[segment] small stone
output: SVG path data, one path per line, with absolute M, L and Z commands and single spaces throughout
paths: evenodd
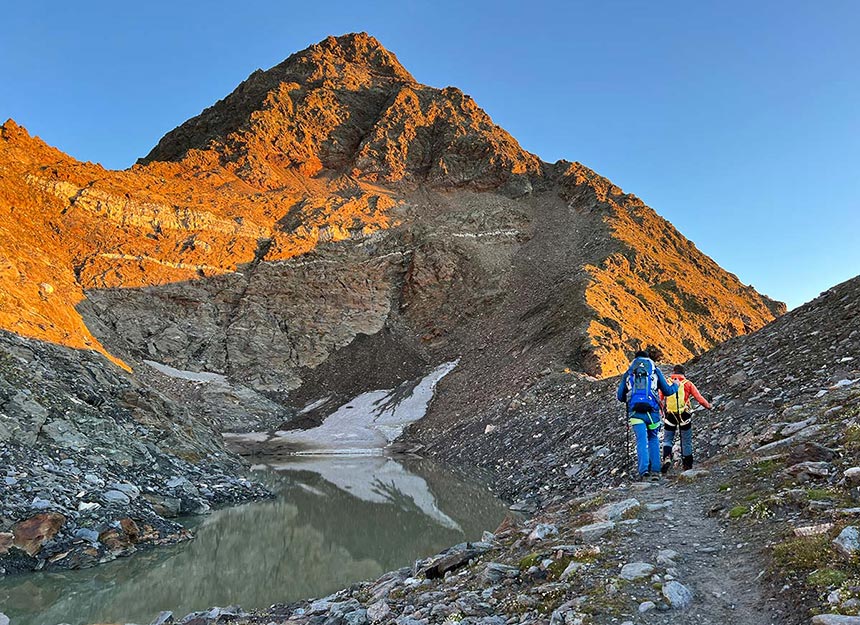
M 652 601 L 643 601 L 639 606 L 639 612 L 642 614 L 646 613 L 656 607 L 656 604 Z
M 574 531 L 574 535 L 580 540 L 584 542 L 588 542 L 596 540 L 600 538 L 615 528 L 615 523 L 612 521 L 602 521 L 578 528 Z
M 738 371 L 729 377 L 727 381 L 729 386 L 736 386 L 744 382 L 747 378 L 747 374 L 742 371 Z
M 366 625 L 368 622 L 367 610 L 363 609 L 359 609 L 348 613 L 343 616 L 344 623 L 347 625 Z
M 844 471 L 844 476 L 849 487 L 852 487 L 860 485 L 860 467 L 853 467 Z
M 631 581 L 651 575 L 655 568 L 653 565 L 643 562 L 634 562 L 623 566 L 620 573 L 620 577 L 626 580 Z
M 47 509 L 51 506 L 51 502 L 47 500 L 37 497 L 35 497 L 30 505 L 31 508 L 37 510 L 43 510 Z
M 687 469 L 689 470 L 682 471 L 679 475 L 680 478 L 686 480 L 694 480 L 709 475 L 709 471 L 705 469 Z
M 671 549 L 663 549 L 658 551 L 656 558 L 657 564 L 665 566 L 673 566 L 677 563 L 675 561 L 679 556 L 678 552 Z
M 834 614 L 820 614 L 822 615 L 817 615 L 812 618 L 812 625 L 860 625 L 860 616 L 849 616 Z
M 635 510 L 640 506 L 640 502 L 634 498 L 630 498 L 622 501 L 607 504 L 598 509 L 593 515 L 596 521 L 617 521 L 623 518 L 625 514 Z
M 844 528 L 833 542 L 835 548 L 845 559 L 852 559 L 860 550 L 860 531 L 854 526 L 849 526 Z
M 170 625 L 174 622 L 173 613 L 170 611 L 161 611 L 154 621 L 152 621 L 150 625 Z
M 487 564 L 482 574 L 482 579 L 486 582 L 493 583 L 497 583 L 503 579 L 510 578 L 515 578 L 519 576 L 520 572 L 519 568 L 512 566 L 492 562 Z
M 581 569 L 585 567 L 584 563 L 575 561 L 571 561 L 564 570 L 560 576 L 560 580 L 565 581 L 576 573 Z
M 12 545 L 14 541 L 14 534 L 7 532 L 0 532 L 0 555 L 6 554 Z
M 691 605 L 693 598 L 693 594 L 691 590 L 679 582 L 672 580 L 663 585 L 662 589 L 662 593 L 672 608 L 683 610 L 687 608 Z
M 87 528 L 78 528 L 74 533 L 74 538 L 85 540 L 91 543 L 97 543 L 99 538 L 99 533 L 93 529 Z
M 387 618 L 391 611 L 390 607 L 388 605 L 384 600 L 381 600 L 368 606 L 367 611 L 367 617 L 371 622 L 376 623 L 383 621 Z
M 115 504 L 123 506 L 127 506 L 131 503 L 129 497 L 123 492 L 116 490 L 109 490 L 102 493 L 101 497 L 104 502 L 108 504 Z
M 539 540 L 543 540 L 549 536 L 555 535 L 559 534 L 556 525 L 539 523 L 530 534 L 528 538 L 529 542 L 534 542 Z
M 136 486 L 132 484 L 128 483 L 113 483 L 109 485 L 110 489 L 119 491 L 126 495 L 130 500 L 135 500 L 140 494 L 140 489 Z

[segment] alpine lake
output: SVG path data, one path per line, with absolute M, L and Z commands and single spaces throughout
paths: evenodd
M 484 486 L 426 460 L 375 455 L 321 456 L 297 457 L 254 467 L 254 476 L 277 494 L 274 499 L 221 509 L 204 516 L 180 519 L 195 535 L 195 539 L 177 545 L 150 549 L 90 569 L 33 573 L 0 579 L 0 610 L 11 619 L 11 625 L 87 625 L 95 623 L 150 623 L 161 611 L 170 610 L 177 619 L 193 611 L 237 605 L 246 610 L 322 596 L 361 580 L 375 579 L 387 571 L 408 565 L 458 542 L 479 540 L 483 531 L 495 529 L 507 514 L 507 507 Z

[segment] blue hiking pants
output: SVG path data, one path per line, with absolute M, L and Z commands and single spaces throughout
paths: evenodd
M 659 432 L 661 424 L 660 415 L 656 413 L 649 413 L 631 412 L 629 416 L 629 423 L 635 435 L 638 464 L 638 472 L 640 476 L 650 472 L 660 472 L 661 468 Z

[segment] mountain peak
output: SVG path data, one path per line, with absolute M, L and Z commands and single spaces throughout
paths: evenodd
M 353 66 L 365 68 L 375 75 L 388 77 L 405 82 L 415 82 L 414 78 L 402 65 L 394 54 L 386 49 L 377 39 L 365 32 L 344 34 L 338 37 L 331 36 L 289 57 L 282 65 L 298 65 L 302 62 L 330 69 L 339 69 L 343 72 L 343 66 Z
M 270 70 L 256 70 L 227 97 L 165 135 L 140 164 L 146 165 L 154 161 L 183 161 L 194 169 L 208 169 L 215 163 L 260 190 L 284 187 L 295 173 L 311 178 L 322 172 L 344 173 L 371 182 L 395 182 L 426 183 L 442 187 L 505 188 L 518 195 L 531 189 L 530 177 L 541 175 L 543 166 L 538 158 L 522 149 L 508 133 L 494 124 L 469 96 L 454 88 L 438 89 L 418 84 L 392 53 L 367 33 L 353 33 L 326 39 L 294 54 Z

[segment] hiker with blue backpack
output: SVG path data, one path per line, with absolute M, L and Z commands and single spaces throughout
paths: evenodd
M 659 431 L 661 426 L 661 414 L 660 391 L 665 397 L 674 394 L 679 390 L 676 384 L 669 384 L 663 374 L 646 351 L 641 350 L 636 352 L 633 360 L 621 379 L 617 392 L 617 399 L 627 404 L 628 424 L 635 434 L 638 465 L 638 476 L 640 480 L 651 479 L 658 482 L 661 475 L 661 465 Z

